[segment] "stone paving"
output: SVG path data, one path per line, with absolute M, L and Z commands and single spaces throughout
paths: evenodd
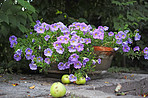
M 72 83 L 70 84 L 65 84 L 66 90 L 67 88 L 67 94 L 62 98 L 144 98 L 141 96 L 137 96 L 141 93 L 148 93 L 148 74 L 140 74 L 120 73 L 112 73 L 106 72 L 95 77 L 98 79 L 88 81 L 85 85 L 77 85 Z M 50 88 L 53 82 L 60 82 L 60 79 L 52 78 L 51 79 L 50 75 L 48 76 L 37 74 L 28 75 L 20 74 L 19 75 L 13 74 L 9 74 L 5 75 L 1 74 L 0 77 L 0 98 L 52 98 L 50 95 Z M 123 96 L 116 96 L 114 92 L 114 91 L 116 87 L 119 83 L 122 85 L 121 91 L 126 92 L 127 92 L 127 95 Z M 30 89 L 31 86 L 35 86 L 35 88 L 34 89 Z

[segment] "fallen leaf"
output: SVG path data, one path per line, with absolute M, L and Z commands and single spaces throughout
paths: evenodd
M 110 83 L 108 82 L 103 82 L 106 83 Z
M 127 79 L 127 76 L 124 76 L 125 79 Z
M 1 74 L 0 77 L 2 77 Z
M 19 79 L 21 80 L 26 80 L 26 78 L 24 77 L 22 78 Z
M 116 88 L 115 87 L 115 92 L 119 92 L 119 89 L 120 91 L 122 87 L 121 84 L 118 84 Z
M 34 89 L 35 87 L 35 85 L 34 85 L 30 87 L 28 88 L 30 89 Z
M 16 86 L 19 84 L 15 83 L 11 85 Z

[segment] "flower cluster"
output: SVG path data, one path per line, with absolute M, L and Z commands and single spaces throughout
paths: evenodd
M 35 28 L 28 33 L 27 32 L 25 37 L 19 38 L 13 35 L 9 38 L 10 43 L 10 47 L 15 49 L 14 59 L 17 61 L 20 61 L 22 57 L 28 59 L 26 60 L 30 60 L 30 64 L 29 65 L 31 70 L 36 70 L 38 66 L 44 69 L 48 69 L 51 65 L 56 63 L 59 70 L 71 69 L 75 70 L 71 72 L 75 74 L 75 76 L 81 75 L 80 76 L 88 75 L 87 74 L 87 73 L 92 71 L 96 63 L 102 64 L 101 63 L 101 58 L 99 58 L 95 59 L 95 55 L 94 53 L 93 46 L 102 46 L 111 47 L 116 51 L 129 55 L 133 54 L 138 52 L 138 54 L 142 54 L 142 52 L 140 52 L 140 48 L 137 46 L 133 48 L 132 47 L 133 40 L 132 39 L 134 36 L 134 41 L 139 41 L 141 36 L 140 36 L 137 29 L 133 34 L 130 30 L 121 31 L 117 32 L 108 31 L 109 27 L 105 26 L 100 26 L 97 28 L 92 28 L 91 25 L 88 25 L 84 23 L 75 22 L 68 26 L 65 25 L 61 22 L 50 24 L 48 24 L 44 22 L 42 23 L 38 20 L 34 26 L 34 27 Z M 146 47 L 143 51 L 145 55 L 144 54 L 145 59 L 148 59 L 148 48 Z

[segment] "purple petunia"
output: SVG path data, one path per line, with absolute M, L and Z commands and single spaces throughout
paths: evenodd
M 91 43 L 91 39 L 89 38 L 85 38 L 85 43 L 87 44 Z
M 58 69 L 61 70 L 65 70 L 65 67 L 63 62 L 60 62 L 58 65 Z
M 33 52 L 33 50 L 29 48 L 28 48 L 25 50 L 26 54 L 32 54 Z
M 37 65 L 33 63 L 30 63 L 29 66 L 31 70 L 37 70 Z
M 128 45 L 124 45 L 122 49 L 123 49 L 123 52 L 129 52 L 130 51 L 130 47 Z
M 129 31 L 130 30 L 125 30 L 124 32 L 126 35 Z
M 83 31 L 87 31 L 88 29 L 87 25 L 85 23 L 81 23 L 80 26 L 80 30 Z
M 145 47 L 143 51 L 144 51 L 145 54 L 148 54 L 148 47 Z
M 65 68 L 65 69 L 69 69 L 70 68 L 70 64 L 71 63 L 67 62 L 64 64 Z
M 114 49 L 113 47 L 114 51 L 116 51 L 120 48 L 119 47 L 115 47 Z
M 122 39 L 117 39 L 116 43 L 118 44 L 122 44 Z
M 113 36 L 114 34 L 112 31 L 108 33 L 108 36 Z
M 136 46 L 132 49 L 135 51 L 139 51 L 140 49 L 140 47 L 138 46 Z
M 69 58 L 70 61 L 75 61 L 73 62 L 78 61 L 79 55 L 78 56 L 75 52 L 74 54 L 72 54 Z
M 16 46 L 18 42 L 17 41 L 13 41 L 11 42 L 10 43 L 10 47 L 12 48 Z
M 140 40 L 141 36 L 139 33 L 136 33 L 135 37 L 135 41 L 136 41 Z
M 45 32 L 45 28 L 42 26 L 40 26 L 36 29 L 37 33 L 44 33 Z
M 21 55 L 22 54 L 22 50 L 20 49 L 19 49 L 14 53 Z
M 76 46 L 77 51 L 80 52 L 84 50 L 84 45 L 82 43 L 78 43 Z
M 14 54 L 14 58 L 16 61 L 20 61 L 21 59 L 21 55 L 17 54 Z
M 98 62 L 98 64 L 101 64 L 101 59 L 99 57 Z
M 37 56 L 37 62 L 39 62 L 43 61 L 43 58 L 39 56 L 38 58 Z
M 148 54 L 145 54 L 144 57 L 144 59 L 148 59 Z
M 72 83 L 73 82 L 77 80 L 77 77 L 76 77 L 72 74 L 69 75 L 69 79 Z
M 73 45 L 77 45 L 78 44 L 78 40 L 74 39 L 70 39 L 70 44 Z
M 25 56 L 27 60 L 30 60 L 32 57 L 32 55 L 30 54 L 26 54 Z
M 48 48 L 44 50 L 44 55 L 46 56 L 50 56 L 51 58 L 53 51 L 49 48 Z
M 94 60 L 92 60 L 92 64 L 95 65 L 96 63 L 96 61 Z
M 51 36 L 47 35 L 43 38 L 47 41 L 48 41 L 48 40 L 50 37 Z
M 56 50 L 56 52 L 60 53 L 58 54 L 63 54 L 64 50 L 64 48 L 62 47 L 58 47 Z
M 45 60 L 45 63 L 50 64 L 51 63 L 50 58 L 45 58 L 44 62 Z
M 59 41 L 55 41 L 53 44 L 54 48 L 56 49 L 60 47 L 62 47 L 61 42 Z
M 80 69 L 82 65 L 83 64 L 79 61 L 75 61 L 74 64 L 74 68 L 76 69 Z
M 13 35 L 9 37 L 9 39 L 10 43 L 14 41 L 17 41 L 17 37 Z
M 57 23 L 52 24 L 50 26 L 50 30 L 53 32 L 58 30 L 59 26 Z
M 106 31 L 110 28 L 106 26 L 105 26 L 102 28 Z
M 63 42 L 61 42 L 67 44 L 70 38 L 67 36 L 63 36 Z
M 116 39 L 121 39 L 121 35 L 117 34 L 115 36 Z
M 81 37 L 79 40 L 80 43 L 85 43 L 85 39 Z
M 76 51 L 76 47 L 74 45 L 70 45 L 68 48 L 69 50 L 67 51 L 71 52 L 75 52 Z
M 129 39 L 127 40 L 129 44 L 132 44 L 133 42 L 131 38 L 127 38 Z
M 104 31 L 103 30 L 95 29 L 93 33 L 93 37 L 94 39 L 98 39 L 103 40 L 104 36 Z
M 85 67 L 86 64 L 89 60 L 90 59 L 85 57 L 83 60 L 83 64 Z

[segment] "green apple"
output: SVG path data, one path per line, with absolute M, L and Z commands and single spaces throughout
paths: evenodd
M 62 83 L 67 84 L 71 83 L 71 81 L 69 79 L 69 75 L 65 74 L 66 75 L 63 75 L 61 79 Z
M 76 84 L 85 84 L 86 83 L 86 79 L 84 77 L 80 77 L 80 78 L 76 80 Z
M 53 83 L 50 89 L 50 93 L 52 97 L 63 97 L 64 96 L 66 92 L 66 88 L 65 87 L 62 83 L 58 82 L 54 82 L 56 83 Z

